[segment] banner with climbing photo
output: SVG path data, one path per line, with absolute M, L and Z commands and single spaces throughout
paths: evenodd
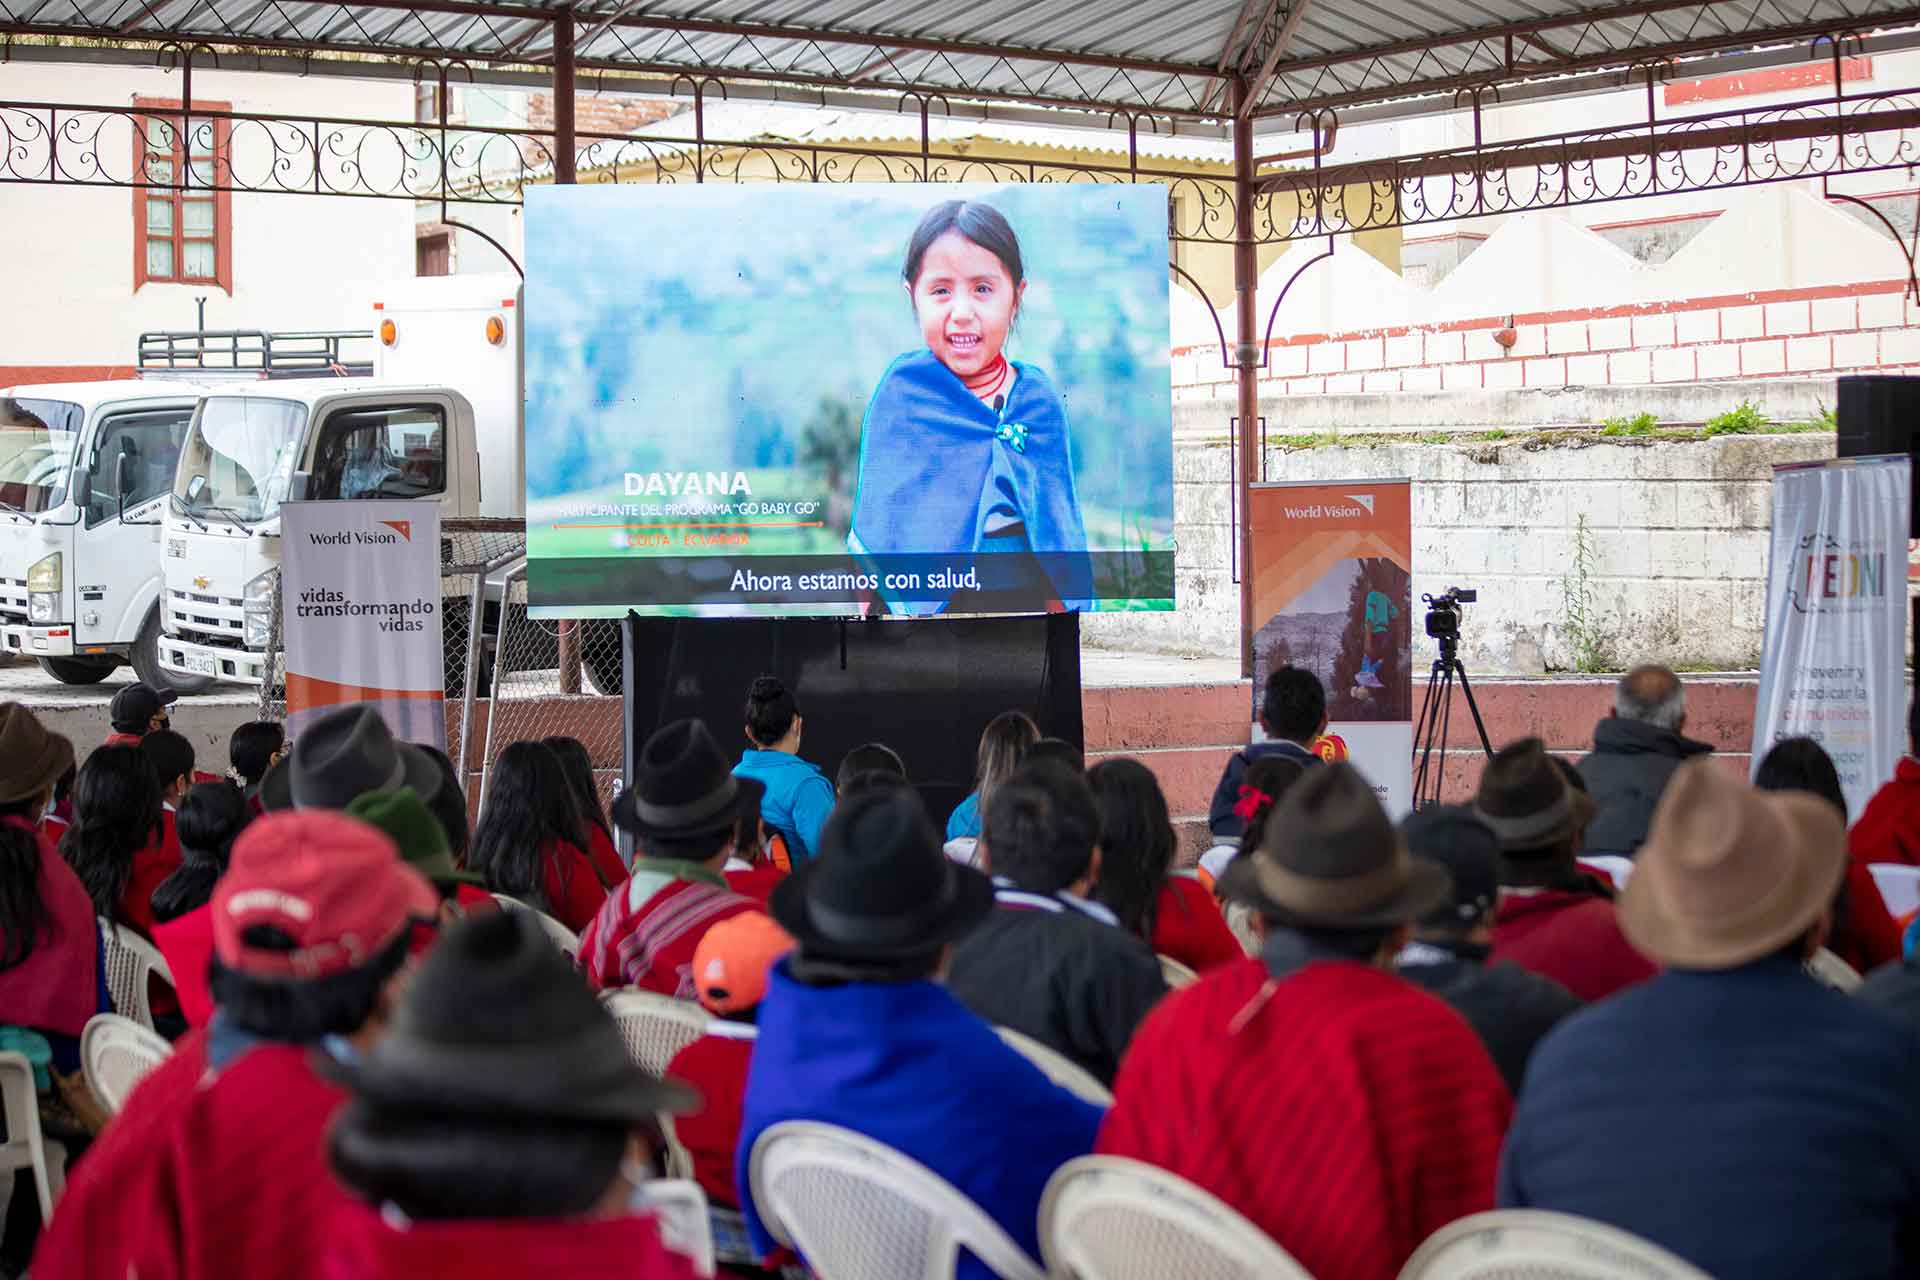
M 1254 617 L 1252 707 L 1256 738 L 1260 704 L 1269 672 L 1288 664 L 1314 672 L 1327 691 L 1329 726 L 1315 749 L 1326 760 L 1348 759 L 1366 775 L 1389 812 L 1397 817 L 1411 810 L 1413 722 L 1411 623 L 1413 617 L 1411 481 L 1396 479 L 1343 482 L 1270 483 L 1253 486 L 1249 504 Z
M 1812 738 L 1832 757 L 1850 813 L 1859 815 L 1874 792 L 1891 777 L 1906 748 L 1907 716 L 1906 672 L 1907 574 L 1911 460 L 1903 454 L 1775 466 L 1773 484 L 1773 516 L 1763 654 L 1752 752 L 1755 768 L 1772 745 L 1789 738 Z

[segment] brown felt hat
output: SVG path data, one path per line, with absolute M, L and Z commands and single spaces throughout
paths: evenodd
M 1539 738 L 1526 738 L 1502 748 L 1485 764 L 1473 807 L 1474 815 L 1494 831 L 1504 853 L 1549 849 L 1572 837 L 1581 822 L 1582 809 L 1575 802 L 1574 792 Z
M 0 703 L 0 805 L 28 800 L 56 781 L 75 760 L 70 740 L 47 730 L 29 708 L 16 702 Z
M 1655 810 L 1647 839 L 1635 856 L 1635 871 L 1616 903 L 1619 922 L 1630 943 L 1652 959 L 1668 967 L 1712 970 L 1736 967 L 1778 950 L 1806 932 L 1833 902 L 1846 869 L 1845 824 L 1829 802 L 1806 793 L 1756 791 L 1708 759 L 1696 757 L 1676 770 Z
M 1219 892 L 1285 925 L 1311 929 L 1354 930 L 1394 926 L 1419 919 L 1449 900 L 1451 885 L 1447 871 L 1434 862 L 1412 859 L 1404 841 L 1363 776 L 1349 764 L 1337 763 L 1309 770 L 1285 792 L 1269 821 L 1262 845 L 1232 862 L 1219 880 Z

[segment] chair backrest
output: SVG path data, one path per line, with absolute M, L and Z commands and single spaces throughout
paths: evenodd
M 1889 913 L 1897 919 L 1920 908 L 1920 867 L 1894 863 L 1871 863 L 1869 869 Z
M 1039 1212 L 1040 1238 L 1050 1275 L 1076 1277 L 1080 1280 L 1312 1280 L 1307 1271 L 1278 1245 L 1223 1201 L 1169 1172 L 1134 1160 L 1090 1155 L 1070 1162 L 1055 1172 L 1044 1193 Z
M 1807 973 L 1821 983 L 1838 991 L 1850 993 L 1862 985 L 1863 977 L 1849 963 L 1827 948 L 1822 947 L 1806 960 L 1805 967 Z
M 602 997 L 603 1003 L 618 1025 L 633 1061 L 654 1076 L 664 1076 L 668 1064 L 676 1053 L 702 1036 L 713 1016 L 697 1003 L 630 988 L 608 991 Z
M 1577 861 L 1593 871 L 1606 875 L 1616 889 L 1625 889 L 1635 865 L 1630 858 L 1616 855 L 1582 855 Z
M 657 1214 L 663 1243 L 692 1259 L 697 1274 L 704 1277 L 714 1277 L 716 1263 L 714 1239 L 706 1195 L 697 1182 L 689 1179 L 654 1179 L 640 1187 L 639 1200 Z
M 149 977 L 156 974 L 171 987 L 174 981 L 166 962 L 158 949 L 129 928 L 102 917 L 98 918 L 103 943 L 107 986 L 114 1011 L 149 1029 L 154 1028 L 149 993 Z
M 1113 1103 L 1113 1095 L 1100 1080 L 1078 1064 L 1045 1044 L 1007 1027 L 995 1026 L 995 1030 L 1003 1041 L 1035 1065 L 1051 1081 L 1085 1101 L 1109 1108 Z
M 749 1160 L 749 1186 L 763 1223 L 776 1239 L 800 1251 L 819 1280 L 951 1280 L 962 1248 L 1004 1280 L 1045 1280 L 1044 1273 L 985 1212 L 932 1171 L 881 1143 L 838 1127 L 810 1122 L 788 1122 L 770 1127 L 755 1141 Z
M 510 895 L 495 893 L 491 895 L 503 910 L 527 912 L 534 915 L 551 941 L 571 959 L 577 959 L 580 947 L 579 937 L 562 922 L 528 903 Z
M 1568 1214 L 1537 1210 L 1502 1210 L 1473 1215 L 1442 1228 L 1418 1248 L 1401 1272 L 1398 1280 L 1502 1280 L 1523 1275 L 1528 1280 L 1709 1280 L 1707 1274 L 1662 1248 L 1618 1228 Z
M 0 1052 L 0 1105 L 4 1110 L 8 1138 L 0 1147 L 0 1176 L 5 1182 L 7 1195 L 11 1194 L 13 1170 L 31 1168 L 43 1223 L 50 1221 L 55 1204 L 64 1187 L 65 1148 L 59 1143 L 43 1139 L 33 1066 L 25 1056 L 12 1050 Z
M 1165 982 L 1170 989 L 1177 990 L 1192 984 L 1199 979 L 1197 973 L 1187 965 L 1164 954 L 1156 955 Z
M 80 1054 L 86 1081 L 97 1100 L 111 1113 L 117 1113 L 140 1079 L 169 1056 L 172 1046 L 155 1032 L 128 1018 L 116 1014 L 101 1013 L 88 1020 L 81 1037 Z

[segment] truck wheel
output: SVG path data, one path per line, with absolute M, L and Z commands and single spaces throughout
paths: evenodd
M 160 616 L 157 606 L 147 617 L 129 654 L 129 662 L 141 681 L 156 689 L 163 690 L 170 688 L 181 694 L 201 693 L 216 683 L 212 677 L 175 675 L 164 670 L 159 663 Z
M 63 684 L 74 685 L 93 685 L 107 677 L 120 664 L 113 658 L 42 657 L 37 659 L 38 664 L 44 672 Z

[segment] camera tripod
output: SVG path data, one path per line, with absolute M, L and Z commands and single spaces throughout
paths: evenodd
M 1414 756 L 1418 763 L 1413 786 L 1412 803 L 1415 810 L 1439 803 L 1444 769 L 1445 747 L 1449 737 L 1453 686 L 1457 678 L 1484 753 L 1490 758 L 1493 753 L 1488 734 L 1464 666 L 1458 658 L 1458 635 L 1438 637 L 1441 656 L 1433 663 L 1414 737 Z M 1441 768 L 1433 768 L 1436 747 L 1440 750 Z

